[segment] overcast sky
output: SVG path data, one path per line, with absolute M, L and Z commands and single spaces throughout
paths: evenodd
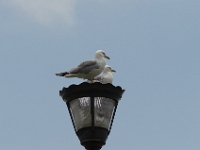
M 72 124 L 65 104 L 59 95 L 59 90 L 72 84 L 79 84 L 85 80 L 74 78 L 68 79 L 55 76 L 55 73 L 66 71 L 76 66 L 83 61 L 93 58 L 96 50 L 101 49 L 112 59 L 106 61 L 115 71 L 113 85 L 120 86 L 126 90 L 119 104 L 111 132 L 107 140 L 107 144 L 101 150 L 200 150 L 200 144 L 200 19 L 200 0 L 94 0 L 87 0 L 83 1 L 69 0 L 0 0 L 0 7 L 0 132 L 0 150 L 54 150 L 85 149 L 79 143 L 78 139 L 74 132 Z

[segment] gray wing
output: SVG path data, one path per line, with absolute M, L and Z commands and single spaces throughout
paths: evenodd
M 81 74 L 86 74 L 93 70 L 94 69 L 99 69 L 99 67 L 96 61 L 94 60 L 87 60 L 89 61 L 85 61 L 81 63 L 78 67 L 74 68 L 72 68 L 69 72 L 69 73 L 74 74 L 83 73 Z
M 98 80 L 100 83 L 103 79 L 103 76 L 101 75 L 97 76 L 93 79 L 95 80 Z

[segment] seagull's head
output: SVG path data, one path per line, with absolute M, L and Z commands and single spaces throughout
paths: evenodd
M 104 69 L 104 72 L 116 72 L 116 71 L 112 69 L 109 65 L 106 65 Z
M 97 58 L 103 58 L 110 59 L 105 53 L 103 50 L 97 50 L 95 56 Z

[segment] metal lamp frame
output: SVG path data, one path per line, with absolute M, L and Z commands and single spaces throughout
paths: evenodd
M 118 86 L 116 87 L 109 83 L 110 84 L 102 84 L 98 82 L 92 84 L 85 82 L 82 83 L 78 85 L 71 85 L 67 88 L 63 88 L 60 92 L 60 96 L 61 96 L 64 102 L 66 102 L 75 132 L 79 139 L 81 144 L 82 145 L 88 150 L 100 150 L 102 146 L 106 144 L 106 142 L 107 138 L 110 133 L 118 104 L 118 103 L 122 96 L 125 90 Z M 91 126 L 82 128 L 78 130 L 76 130 L 76 128 L 73 116 L 71 111 L 70 110 L 70 102 L 78 98 L 82 98 L 84 97 L 90 97 L 91 122 Z M 115 105 L 113 113 L 111 118 L 109 127 L 108 129 L 101 127 L 95 126 L 94 121 L 95 120 L 94 115 L 94 98 L 97 97 L 103 97 L 111 99 L 115 101 Z

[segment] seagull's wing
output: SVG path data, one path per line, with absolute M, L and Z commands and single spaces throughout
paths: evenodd
M 74 68 L 73 68 L 68 72 L 71 74 L 87 74 L 91 71 L 95 69 L 99 69 L 99 67 L 98 63 L 94 60 L 87 60 L 89 61 L 85 61 L 81 63 L 78 67 Z
M 100 83 L 103 79 L 103 75 L 99 75 L 99 76 L 94 77 L 94 80 L 98 80 Z
M 113 77 L 111 73 L 112 72 L 107 72 L 105 73 L 104 71 L 104 73 L 100 75 L 95 77 L 94 80 L 96 82 L 101 82 L 103 84 L 112 83 L 113 79 Z

